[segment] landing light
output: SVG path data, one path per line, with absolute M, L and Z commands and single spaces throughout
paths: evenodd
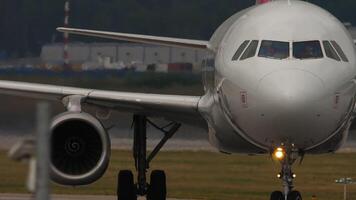
M 278 147 L 274 152 L 273 154 L 276 159 L 281 160 L 285 157 L 285 151 L 282 149 L 284 148 Z
M 277 178 L 281 179 L 279 178 L 281 178 L 281 174 L 279 172 L 277 175 Z
M 294 178 L 296 178 L 296 174 L 293 173 L 292 176 Z

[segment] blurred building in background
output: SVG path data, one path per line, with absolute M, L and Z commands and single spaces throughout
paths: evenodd
M 180 67 L 184 71 L 195 71 L 206 56 L 207 52 L 203 50 L 199 50 L 184 48 L 164 47 L 160 46 L 126 43 L 70 43 L 68 50 L 70 64 L 84 70 L 96 69 L 100 68 L 107 69 L 119 69 L 134 65 L 137 71 L 155 70 L 168 71 L 179 71 Z M 41 59 L 45 64 L 52 65 L 57 65 L 63 63 L 63 43 L 56 43 L 54 44 L 48 44 L 42 47 L 41 55 Z M 187 67 L 187 63 L 191 65 L 191 67 Z

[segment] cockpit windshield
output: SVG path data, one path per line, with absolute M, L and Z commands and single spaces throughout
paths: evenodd
M 239 47 L 236 52 L 233 56 L 232 61 L 240 60 L 240 61 L 252 58 L 256 56 L 256 52 L 258 52 L 257 56 L 263 58 L 283 60 L 288 58 L 293 59 L 298 59 L 302 60 L 309 59 L 315 59 L 324 58 L 323 47 L 325 51 L 325 57 L 333 59 L 337 61 L 341 61 L 348 62 L 348 59 L 342 49 L 340 45 L 335 41 L 323 41 L 313 40 L 307 41 L 289 42 L 281 41 L 263 40 L 260 42 L 257 40 L 245 40 Z M 291 58 L 291 53 L 293 55 Z
M 289 57 L 289 42 L 272 41 L 268 40 L 263 40 L 258 54 L 259 57 L 263 57 L 277 59 L 285 59 Z
M 299 59 L 310 59 L 323 58 L 323 55 L 320 43 L 319 41 L 303 41 L 301 42 L 293 42 L 293 57 Z

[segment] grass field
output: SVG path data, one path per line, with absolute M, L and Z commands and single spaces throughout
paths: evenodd
M 152 169 L 165 169 L 168 175 L 168 196 L 172 197 L 189 199 L 234 200 L 267 200 L 271 191 L 280 189 L 281 185 L 276 176 L 279 170 L 279 165 L 275 163 L 267 156 L 255 156 L 227 155 L 209 152 L 161 152 L 151 166 Z M 296 181 L 297 189 L 303 193 L 304 199 L 310 199 L 314 193 L 319 199 L 328 200 L 335 200 L 342 199 L 343 192 L 343 187 L 334 183 L 335 179 L 346 176 L 356 178 L 356 154 L 352 153 L 342 153 L 317 156 L 310 156 L 306 157 L 302 165 L 296 164 L 295 169 L 297 176 Z M 114 151 L 112 157 L 111 164 L 107 172 L 103 178 L 91 186 L 74 188 L 55 186 L 53 188 L 53 193 L 76 194 L 105 194 L 115 195 L 117 169 L 132 169 L 133 163 L 130 151 Z M 17 163 L 8 160 L 6 156 L 6 152 L 0 152 L 0 193 L 25 193 L 24 183 L 27 169 L 25 164 Z M 350 186 L 350 199 L 356 199 L 356 186 Z

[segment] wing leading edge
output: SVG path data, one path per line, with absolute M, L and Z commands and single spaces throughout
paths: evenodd
M 184 47 L 191 48 L 201 49 L 205 49 L 210 50 L 210 45 L 208 41 L 197 40 L 183 39 L 167 37 L 163 37 L 144 35 L 134 34 L 122 33 L 102 31 L 82 29 L 67 28 L 60 27 L 56 29 L 61 32 L 65 32 L 70 34 L 74 34 L 88 36 L 103 38 L 126 41 L 142 43 L 161 45 L 168 46 Z
M 83 97 L 82 103 L 103 108 L 127 112 L 144 114 L 150 116 L 164 117 L 170 119 L 185 122 L 190 122 L 193 118 L 197 122 L 202 122 L 203 120 L 198 110 L 198 105 L 200 98 L 199 96 L 170 95 L 124 92 L 109 91 L 90 89 L 79 88 L 40 84 L 32 83 L 9 81 L 0 81 L 0 94 L 11 95 L 39 99 L 61 101 L 66 97 L 74 95 L 78 95 Z

